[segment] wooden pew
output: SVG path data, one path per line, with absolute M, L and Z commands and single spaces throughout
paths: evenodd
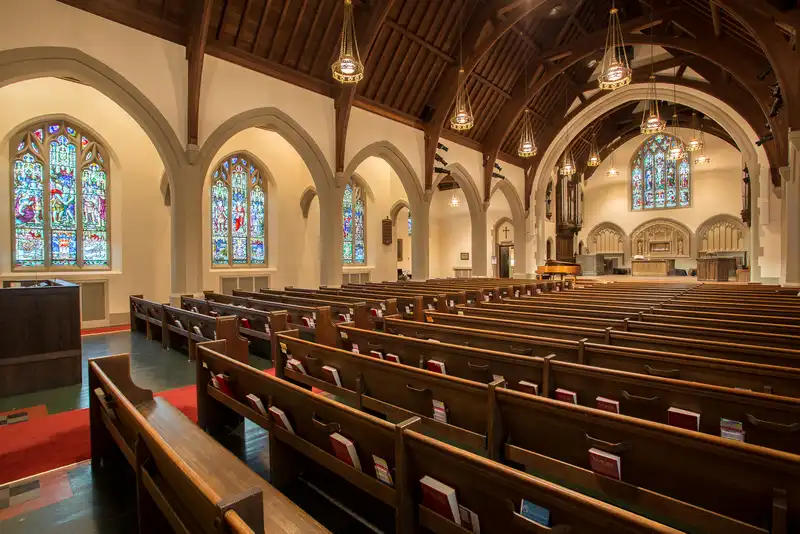
M 97 476 L 107 476 L 119 480 L 115 466 L 121 458 L 132 467 L 136 478 L 139 532 L 164 532 L 168 529 L 178 532 L 243 534 L 257 532 L 328 532 L 308 515 L 254 473 L 236 457 L 205 433 L 178 410 L 162 398 L 154 397 L 152 391 L 139 388 L 131 380 L 129 354 L 90 359 L 89 364 L 90 402 L 90 429 L 93 473 Z
M 427 310 L 432 305 L 441 311 L 445 311 L 440 301 L 444 298 L 446 308 L 451 311 L 458 304 L 467 304 L 466 292 L 455 289 L 425 289 L 424 287 L 414 288 L 408 288 L 401 286 L 389 286 L 382 284 L 370 283 L 372 284 L 347 284 L 341 287 L 341 291 L 350 291 L 382 294 L 394 296 L 399 299 L 419 296 L 423 296 L 423 303 Z M 322 286 L 319 290 L 329 291 L 333 289 Z
M 362 303 L 367 304 L 367 315 L 377 329 L 382 329 L 383 324 L 382 316 L 389 314 L 394 315 L 400 313 L 405 313 L 404 306 L 409 306 L 413 309 L 414 299 L 406 299 L 401 303 L 397 298 L 371 294 L 353 294 L 341 293 L 336 290 L 330 291 L 324 291 L 317 289 L 296 288 L 288 285 L 284 290 L 260 290 L 261 293 L 274 295 L 307 299 L 318 299 L 323 305 L 326 300 L 339 304 Z M 407 318 L 413 318 L 414 314 L 409 312 Z
M 540 395 L 554 399 L 557 387 L 577 392 L 579 404 L 595 408 L 598 396 L 619 401 L 622 414 L 661 423 L 667 423 L 667 411 L 671 406 L 702 414 L 700 431 L 714 435 L 720 435 L 719 422 L 721 418 L 742 422 L 747 434 L 747 442 L 800 455 L 800 399 L 761 393 L 594 367 L 556 360 L 549 355 L 544 358 L 519 355 L 364 330 L 341 326 L 350 343 L 398 356 L 403 364 L 424 369 L 429 359 L 444 363 L 448 375 L 488 384 L 500 377 L 507 377 L 508 388 L 524 391 L 520 381 L 536 384 Z M 343 343 L 346 350 L 350 345 Z
M 644 532 L 653 533 L 672 533 L 677 531 L 601 502 L 432 439 L 419 432 L 421 421 L 415 416 L 393 424 L 304 390 L 223 356 L 224 347 L 214 343 L 201 345 L 198 362 L 198 393 L 206 397 L 199 403 L 200 418 L 234 422 L 245 416 L 269 431 L 269 450 L 273 481 L 278 487 L 283 486 L 313 465 L 338 478 L 346 480 L 363 494 L 368 494 L 394 511 L 394 532 L 408 534 L 424 530 L 440 534 L 466 534 L 471 532 L 422 506 L 418 489 L 420 479 L 428 475 L 456 489 L 458 501 L 478 515 L 481 533 L 492 534 L 514 532 L 595 534 Z M 283 410 L 291 422 L 295 433 L 286 431 L 245 404 L 242 397 L 251 393 Z M 333 432 L 339 432 L 355 442 L 363 471 L 359 471 L 339 460 L 332 453 L 329 436 Z M 516 512 L 523 498 L 546 507 L 551 511 L 552 528 L 541 527 L 521 518 Z M 232 378 L 233 395 L 225 395 L 207 385 L 207 372 L 202 363 L 215 372 L 223 372 Z M 391 470 L 394 486 L 382 484 L 373 475 L 373 454 L 384 459 Z M 339 484 L 340 491 L 348 491 L 348 487 Z
M 552 338 L 577 340 L 585 339 L 589 342 L 619 346 L 690 354 L 714 358 L 738 360 L 754 363 L 792 367 L 800 367 L 800 338 L 793 336 L 765 335 L 753 332 L 746 333 L 740 337 L 738 332 L 708 329 L 704 338 L 692 337 L 688 328 L 680 335 L 674 335 L 681 327 L 666 327 L 656 324 L 645 324 L 644 329 L 638 321 L 623 320 L 622 327 L 618 329 L 579 327 L 579 326 L 526 322 L 494 318 L 426 312 L 427 322 L 439 324 Z M 783 345 L 776 348 L 770 341 L 782 341 Z M 690 332 L 699 332 L 703 331 L 695 326 Z
M 239 334 L 239 320 L 236 316 L 215 317 L 170 306 L 163 305 L 163 315 L 162 346 L 168 350 L 186 346 L 190 360 L 196 359 L 196 345 L 202 342 L 217 339 L 224 339 L 228 341 L 231 356 L 246 363 L 249 358 L 249 341 Z
M 529 468 L 551 480 L 562 481 L 575 488 L 579 487 L 641 513 L 652 514 L 693 531 L 708 532 L 786 534 L 800 524 L 800 456 L 558 401 L 502 388 L 503 379 L 486 385 L 375 359 L 364 365 L 365 357 L 280 334 L 278 340 L 285 343 L 289 354 L 305 363 L 316 361 L 315 365 L 331 365 L 340 369 L 344 389 L 349 389 L 362 400 L 356 407 L 371 408 L 366 402 L 377 394 L 406 405 L 394 417 L 409 416 L 409 396 L 425 396 L 419 406 L 422 423 L 431 398 L 442 400 L 438 395 L 450 391 L 444 400 L 450 425 L 485 438 L 489 456 Z M 622 456 L 623 482 L 609 481 L 590 472 L 588 450 L 593 447 Z M 304 382 L 316 380 L 312 376 L 286 371 L 287 378 Z M 364 370 L 371 364 L 369 374 L 348 375 L 359 370 L 346 360 L 347 356 Z M 465 435 L 452 432 L 451 439 L 459 444 Z M 390 405 L 378 404 L 385 415 L 392 412 Z M 475 405 L 482 398 L 486 403 L 483 410 L 477 410 Z M 318 378 L 318 387 L 326 387 L 327 382 Z
M 162 341 L 163 304 L 152 301 L 145 300 L 142 295 L 130 295 L 130 309 L 131 331 L 136 331 L 143 332 L 147 339 Z
M 523 335 L 424 323 L 419 323 L 388 318 L 387 323 L 388 332 L 413 338 L 434 339 L 442 342 L 522 355 L 543 357 L 553 353 L 559 360 L 630 372 L 736 388 L 742 388 L 793 397 L 800 397 L 800 369 L 759 364 L 661 351 L 622 347 L 568 340 Z
M 349 317 L 363 328 L 375 328 L 376 324 L 367 305 L 363 300 L 355 303 L 338 301 L 331 299 L 324 299 L 297 297 L 284 295 L 277 295 L 269 289 L 270 293 L 259 292 L 257 293 L 238 290 L 234 290 L 232 295 L 250 299 L 254 301 L 269 303 L 273 305 L 284 305 L 301 306 L 312 308 L 329 307 L 332 317 L 332 321 L 336 322 L 336 317 L 340 321 L 347 321 Z M 316 323 L 316 317 L 312 318 Z
M 239 333 L 250 341 L 250 351 L 267 359 L 271 358 L 271 349 L 272 333 L 287 330 L 288 328 L 287 311 L 266 311 L 215 302 L 186 296 L 181 297 L 182 308 L 206 315 L 217 316 L 236 316 L 239 320 Z
M 233 296 L 205 291 L 204 295 L 208 301 L 272 312 L 283 311 L 287 312 L 288 328 L 296 329 L 307 338 L 312 339 L 322 344 L 335 345 L 338 334 L 335 326 L 330 307 L 325 306 L 315 307 L 273 302 L 237 296 Z M 310 319 L 316 325 L 310 327 L 303 324 L 302 318 Z
M 372 309 L 376 311 L 380 309 L 382 315 L 391 315 L 400 314 L 409 319 L 416 320 L 422 320 L 422 310 L 427 309 L 437 309 L 447 312 L 444 294 L 403 294 L 399 292 L 360 289 L 355 287 L 333 288 L 322 286 L 318 289 L 298 288 L 287 286 L 284 292 L 298 296 L 305 296 L 314 295 L 321 298 L 334 298 L 352 300 L 365 300 L 374 304 Z M 394 306 L 389 305 L 389 301 L 394 301 Z M 442 304 L 438 304 L 441 297 Z

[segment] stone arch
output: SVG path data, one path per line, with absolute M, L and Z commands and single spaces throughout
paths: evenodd
M 621 227 L 614 223 L 610 222 L 604 222 L 597 225 L 589 231 L 586 242 L 590 252 L 588 253 L 597 254 L 624 254 L 625 249 L 626 233 Z
M 744 118 L 726 103 L 695 88 L 679 86 L 675 88 L 668 84 L 658 83 L 657 87 L 659 94 L 669 101 L 675 99 L 678 103 L 689 106 L 710 117 L 729 133 L 744 156 L 744 162 L 751 171 L 753 192 L 759 191 L 760 170 L 770 168 L 764 148 L 755 148 L 751 140 L 758 136 Z M 536 212 L 543 220 L 545 189 L 550 177 L 550 172 L 557 164 L 559 157 L 580 131 L 607 112 L 625 103 L 644 100 L 647 96 L 647 84 L 632 84 L 609 93 L 588 105 L 573 117 L 556 136 L 540 159 L 533 181 L 532 190 L 535 194 Z M 751 232 L 750 250 L 759 250 L 758 232 Z M 540 235 L 538 239 L 537 259 L 542 260 L 545 235 Z M 760 272 L 754 257 L 751 279 L 755 281 L 760 280 Z M 754 225 L 758 224 L 759 208 L 754 201 L 753 219 Z M 631 240 L 631 253 L 635 255 L 635 245 Z M 565 135 L 567 131 L 571 132 L 570 136 Z
M 546 254 L 545 259 L 548 260 L 552 259 L 553 245 L 553 239 L 549 236 L 546 241 Z
M 579 240 L 578 243 L 578 255 L 583 255 L 584 251 L 584 244 L 582 240 Z
M 151 141 L 161 158 L 170 181 L 174 180 L 179 176 L 186 162 L 184 149 L 174 131 L 164 116 L 149 100 L 146 96 L 124 77 L 100 61 L 77 49 L 62 47 L 31 47 L 0 51 L 0 87 L 27 80 L 46 77 L 69 77 L 91 86 L 112 100 L 130 115 L 140 126 Z
M 357 153 L 353 157 L 338 180 L 342 186 L 346 178 L 354 174 L 359 165 L 369 157 L 377 157 L 385 160 L 398 176 L 403 186 L 411 206 L 416 208 L 423 200 L 423 194 L 420 182 L 410 162 L 394 144 L 386 140 L 375 142 L 364 147 Z
M 11 128 L 2 139 L 2 144 L 6 144 L 10 141 L 12 136 L 23 130 L 27 130 L 31 127 L 41 123 L 52 121 L 65 121 L 76 125 L 88 133 L 98 142 L 102 145 L 106 153 L 118 170 L 122 169 L 122 164 L 112 144 L 110 143 L 92 127 L 68 114 L 59 113 L 42 115 L 25 121 Z
M 368 201 L 374 201 L 374 194 L 367 180 L 364 179 L 359 173 L 354 173 L 350 175 L 356 185 L 362 188 L 367 197 Z M 344 188 L 347 182 L 346 180 L 345 182 L 341 184 L 340 191 L 341 194 L 339 195 L 340 205 L 344 192 Z
M 396 201 L 390 210 L 389 215 L 391 221 L 393 226 L 396 226 L 396 219 L 400 212 L 403 208 L 408 209 L 410 213 L 413 213 L 407 201 L 401 199 L 401 200 Z
M 523 204 L 515 187 L 508 180 L 499 180 L 493 187 L 490 194 L 490 199 L 497 191 L 501 191 L 505 196 L 509 205 L 512 215 L 515 240 L 514 246 L 515 250 L 515 266 L 516 272 L 527 273 L 527 240 L 525 239 L 526 227 L 526 214 Z
M 224 161 L 234 155 L 238 154 L 246 157 L 257 165 L 259 171 L 261 171 L 266 182 L 273 187 L 277 187 L 277 183 L 268 166 L 258 157 L 248 150 L 234 150 L 219 158 L 218 158 L 208 167 L 205 178 L 205 185 L 210 184 L 211 173 L 217 166 L 220 162 Z
M 241 113 L 224 122 L 207 138 L 200 151 L 198 163 L 206 174 L 209 170 L 214 158 L 226 141 L 238 133 L 247 129 L 257 127 L 276 132 L 289 142 L 298 153 L 308 168 L 317 191 L 321 195 L 336 188 L 336 183 L 331 169 L 322 151 L 310 135 L 290 116 L 274 107 L 249 110 Z
M 649 257 L 687 258 L 691 257 L 691 230 L 682 223 L 673 219 L 661 217 L 651 219 L 641 224 L 631 232 L 631 254 L 636 255 L 645 255 Z M 658 248 L 651 247 L 652 242 L 660 243 Z
M 308 218 L 310 208 L 313 201 L 317 196 L 316 189 L 312 186 L 308 186 L 301 195 L 300 202 L 300 207 L 304 218 Z
M 698 256 L 704 253 L 731 252 L 746 252 L 747 246 L 749 229 L 737 217 L 727 214 L 719 214 L 709 218 L 698 226 L 696 233 L 696 237 L 698 248 Z
M 503 225 L 508 224 L 514 227 L 514 221 L 510 218 L 506 216 L 500 218 L 493 224 L 492 231 L 493 238 L 496 245 L 503 241 L 499 234 L 500 230 Z M 515 233 L 515 246 L 516 244 L 516 231 Z
M 484 212 L 483 205 L 477 186 L 468 171 L 459 163 L 451 163 L 446 168 L 460 187 L 466 199 L 470 213 L 470 216 L 474 219 Z M 436 187 L 443 179 L 447 174 L 438 174 L 435 179 L 432 186 L 432 192 Z

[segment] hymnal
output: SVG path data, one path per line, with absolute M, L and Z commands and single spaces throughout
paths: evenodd
M 542 507 L 524 499 L 522 499 L 520 509 L 520 515 L 526 519 L 546 527 L 550 527 L 550 513 L 549 509 Z
M 352 348 L 351 350 L 353 353 L 360 354 L 358 344 L 354 343 L 352 343 Z
M 219 373 L 212 376 L 212 384 L 221 392 L 227 395 L 232 395 L 233 393 L 229 381 L 229 376 L 223 373 Z
M 265 323 L 265 328 L 264 326 L 265 332 L 268 336 L 271 336 L 271 332 L 270 325 L 267 323 Z
M 432 303 L 428 303 L 427 305 L 427 309 L 429 310 L 433 310 L 435 309 L 433 304 Z
M 306 317 L 301 317 L 301 319 L 303 326 L 307 327 L 312 328 L 315 326 L 314 321 L 312 318 Z
M 528 381 L 518 381 L 518 387 L 519 391 L 534 395 L 538 395 L 538 384 L 532 383 Z
M 411 311 L 410 306 L 405 306 L 405 313 L 407 314 L 411 314 Z
M 174 319 L 174 325 L 183 330 L 184 328 L 180 320 L 176 319 L 175 321 Z
M 420 481 L 422 492 L 422 502 L 423 506 L 448 519 L 460 526 L 461 521 L 455 489 L 429 476 L 425 476 Z
M 248 329 L 251 329 L 251 325 L 249 319 L 247 318 L 240 318 L 241 326 Z
M 536 290 L 536 294 L 539 295 L 542 293 L 541 289 L 537 288 Z
M 390 470 L 386 461 L 382 458 L 372 454 L 376 476 L 377 479 L 386 484 L 393 487 L 393 481 Z
M 387 353 L 386 355 L 385 353 L 384 359 L 391 362 L 400 364 L 401 362 L 400 358 L 396 355 L 391 353 Z
M 290 358 L 287 363 L 287 367 L 294 371 L 304 374 L 307 374 L 301 361 L 294 358 Z
M 672 426 L 694 431 L 699 431 L 700 414 L 698 413 L 673 407 L 668 409 L 668 424 Z
M 284 355 L 288 355 L 289 354 L 287 345 L 283 342 L 280 342 L 280 347 L 281 351 Z
M 191 309 L 192 312 L 195 313 L 199 313 L 198 308 L 195 306 L 194 305 Z
M 427 370 L 438 373 L 443 374 L 447 374 L 444 362 L 436 360 L 428 360 L 426 363 Z
M 337 369 L 331 366 L 326 365 L 322 367 L 323 374 L 326 376 L 327 381 L 341 387 L 340 375 Z
M 441 401 L 432 398 L 433 414 L 433 419 L 442 423 L 447 423 L 447 410 L 445 404 Z
M 360 461 L 355 446 L 354 442 L 345 437 L 337 432 L 335 432 L 330 435 L 330 439 L 333 447 L 335 456 L 344 462 L 362 472 Z
M 370 350 L 370 355 L 378 359 L 384 359 L 384 357 L 382 353 L 380 351 L 376 350 Z
M 738 421 L 721 418 L 720 421 L 720 436 L 723 438 L 743 442 L 745 441 L 745 433 L 742 422 Z
M 201 330 L 199 326 L 196 325 L 192 327 L 194 333 L 197 335 L 202 337 L 203 335 Z
M 619 401 L 599 396 L 596 399 L 596 407 L 601 410 L 613 413 L 620 414 L 620 408 Z
M 273 406 L 268 409 L 271 415 L 274 422 L 285 430 L 293 434 L 295 433 L 290 422 L 284 411 L 279 408 Z
M 455 307 L 455 303 L 454 300 L 450 300 L 449 303 L 449 307 Z
M 555 390 L 555 398 L 560 401 L 567 402 L 573 404 L 578 404 L 576 392 L 560 388 Z
M 596 448 L 591 448 L 589 452 L 590 467 L 594 472 L 616 480 L 621 480 L 621 457 Z
M 461 526 L 474 534 L 480 534 L 480 526 L 479 519 L 476 513 L 469 509 L 459 504 L 459 513 L 461 520 Z
M 254 394 L 251 393 L 246 396 L 247 399 L 252 408 L 263 416 L 267 416 L 266 410 L 260 398 Z

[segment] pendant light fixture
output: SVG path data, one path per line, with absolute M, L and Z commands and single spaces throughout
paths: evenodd
M 596 134 L 593 134 L 591 143 L 590 148 L 590 152 L 589 157 L 587 161 L 587 166 L 591 167 L 595 167 L 599 166 L 602 161 L 599 154 L 596 143 Z
M 353 11 L 352 0 L 344 0 L 344 17 L 342 29 L 340 37 L 340 51 L 338 59 L 333 63 L 331 67 L 333 78 L 341 83 L 348 84 L 354 84 L 359 82 L 363 78 L 364 72 L 364 66 L 360 59 L 357 44 Z
M 663 132 L 666 128 L 666 122 L 661 118 L 659 108 L 653 63 L 654 57 L 652 34 L 650 38 L 651 58 L 651 73 L 649 79 L 647 91 L 646 105 L 643 114 L 640 130 L 642 134 L 651 134 Z M 652 25 L 653 14 L 651 6 L 650 20 Z
M 684 149 L 683 144 L 680 138 L 679 123 L 677 112 L 677 85 L 673 83 L 673 113 L 672 136 L 668 153 L 668 158 L 673 161 L 676 161 L 682 159 L 684 155 Z
M 611 178 L 618 177 L 620 174 L 619 170 L 616 168 L 615 163 L 614 153 L 612 151 L 611 158 L 611 164 L 609 169 L 606 174 L 607 177 Z
M 567 142 L 567 146 L 564 152 L 561 166 L 559 172 L 563 176 L 572 176 L 576 173 L 576 169 L 573 157 L 572 157 L 569 127 L 568 125 L 567 127 L 565 135 Z M 568 114 L 569 109 L 568 92 L 568 84 L 565 83 L 565 118 Z
M 624 45 L 618 12 L 612 0 L 612 7 L 609 13 L 609 21 L 601 72 L 598 81 L 600 90 L 614 90 L 630 84 L 632 77 L 632 72 Z
M 465 131 L 471 129 L 474 124 L 474 118 L 471 107 L 468 91 L 466 87 L 466 75 L 463 68 L 462 37 L 463 37 L 461 25 L 461 9 L 459 9 L 458 21 L 459 35 L 459 69 L 457 85 L 456 101 L 451 119 L 451 129 L 458 131 Z
M 450 200 L 449 205 L 452 208 L 458 208 L 460 205 L 460 201 L 456 194 L 454 192 Z
M 698 165 L 703 165 L 707 164 L 711 162 L 711 158 L 710 158 L 704 154 L 705 143 L 704 132 L 702 128 L 702 123 L 699 131 L 700 149 L 700 153 L 698 157 L 693 162 Z
M 523 113 L 521 128 L 520 141 L 518 149 L 518 155 L 521 157 L 526 158 L 534 156 L 537 154 L 537 149 L 534 138 L 530 117 L 530 111 L 527 107 L 528 98 L 527 95 L 528 84 L 527 69 L 527 62 L 524 71 L 524 83 L 526 107 Z
M 693 135 L 691 140 L 686 145 L 685 149 L 689 152 L 693 152 L 700 151 L 703 147 L 703 142 L 698 134 L 698 117 L 696 111 L 692 111 L 692 119 Z

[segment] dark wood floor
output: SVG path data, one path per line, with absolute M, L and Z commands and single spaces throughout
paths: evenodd
M 56 502 L 0 521 L 0 534 L 71 533 L 126 534 L 136 532 L 135 496 L 133 472 L 122 472 L 116 480 L 93 477 L 89 463 L 85 462 L 71 468 L 32 479 L 41 481 L 43 496 L 48 483 L 57 478 L 65 486 L 64 476 L 68 479 L 67 496 Z M 50 414 L 88 407 L 87 362 L 89 358 L 110 354 L 131 353 L 132 378 L 139 386 L 158 391 L 194 384 L 194 367 L 183 352 L 163 350 L 158 342 L 148 340 L 138 333 L 120 332 L 83 337 L 83 384 L 1 399 L 0 412 L 45 404 Z M 286 491 L 287 495 L 334 533 L 356 534 L 391 531 L 391 515 L 382 510 L 382 505 L 366 494 L 361 502 L 332 502 L 340 498 L 342 481 L 310 473 Z M 247 420 L 244 425 L 222 441 L 255 471 L 269 481 L 268 448 L 268 434 Z M 263 369 L 270 367 L 271 361 L 251 355 L 251 365 Z M 359 511 L 367 517 L 354 517 L 347 509 Z

